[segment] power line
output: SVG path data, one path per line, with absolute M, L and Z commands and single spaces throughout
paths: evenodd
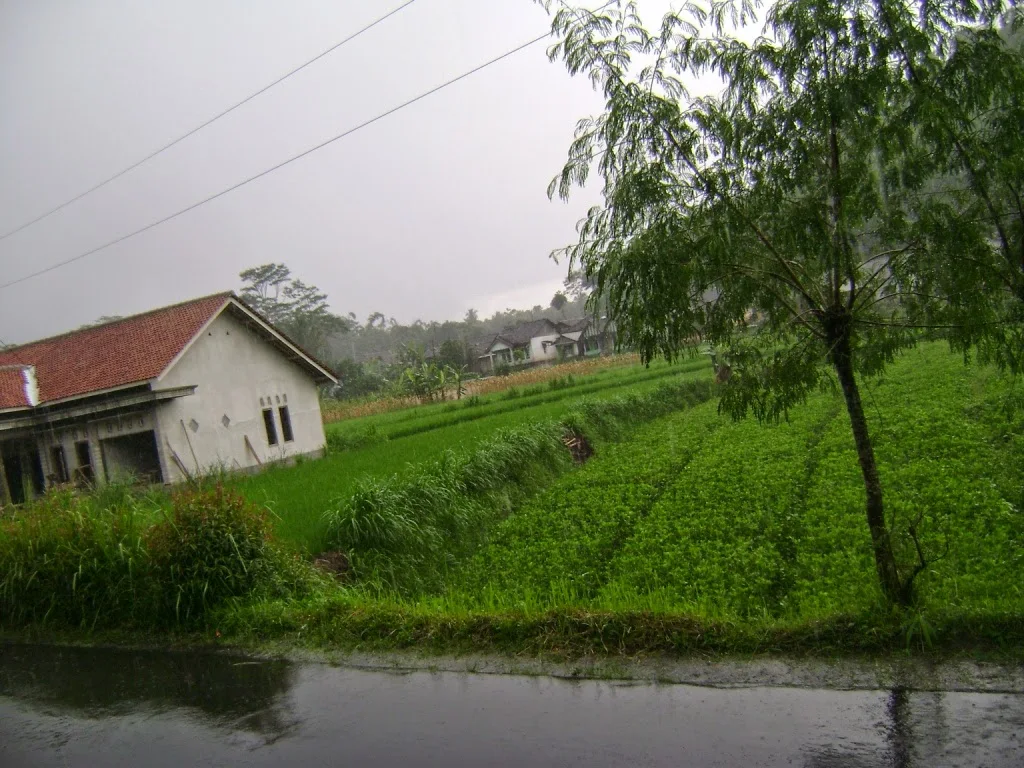
M 94 192 L 142 165 L 217 121 L 341 47 L 413 4 L 417 0 L 408 0 L 401 5 L 345 38 L 314 57 L 184 134 L 106 179 L 50 210 L 0 236 L 1 241 L 41 221 Z
M 149 224 L 75 256 L 19 278 L 0 285 L 1 291 L 86 258 L 96 253 L 163 224 L 242 187 L 387 117 L 525 49 L 548 38 L 549 33 L 545 33 L 461 74 L 321 143 L 214 194 Z

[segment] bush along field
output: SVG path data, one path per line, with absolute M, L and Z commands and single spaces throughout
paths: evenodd
M 661 416 L 632 431 L 624 443 L 599 442 L 595 457 L 527 498 L 492 498 L 471 486 L 469 463 L 439 463 L 430 476 L 466 510 L 456 524 L 444 515 L 456 506 L 438 501 L 444 494 L 424 479 L 370 488 L 332 515 L 331 544 L 352 551 L 355 568 L 343 589 L 297 601 L 262 601 L 231 609 L 221 622 L 250 641 L 285 636 L 290 642 L 343 647 L 425 647 L 440 651 L 486 649 L 567 654 L 670 652 L 858 652 L 972 649 L 1018 653 L 1024 638 L 1024 412 L 1013 408 L 1015 385 L 991 371 L 968 366 L 935 344 L 905 354 L 884 379 L 867 383 L 866 396 L 899 559 L 908 569 L 920 565 L 917 605 L 907 611 L 889 607 L 878 587 L 864 514 L 863 483 L 839 394 L 819 393 L 776 426 L 724 419 L 711 401 Z M 421 549 L 413 544 L 420 536 L 432 543 Z
M 879 591 L 864 513 L 863 485 L 840 394 L 823 390 L 775 426 L 721 417 L 707 368 L 568 400 L 536 403 L 369 446 L 243 481 L 238 494 L 224 489 L 194 490 L 174 496 L 108 498 L 55 495 L 3 522 L 0 534 L 0 626 L 8 630 L 43 627 L 172 629 L 236 644 L 375 649 L 418 648 L 441 652 L 484 650 L 554 654 L 727 653 L 996 652 L 1019 655 L 1024 639 L 1024 415 L 1018 385 L 989 369 L 969 366 L 934 343 L 905 354 L 883 379 L 865 382 L 864 389 L 897 554 L 904 568 L 918 568 L 916 605 L 908 609 L 891 608 Z M 303 540 L 287 504 L 262 505 L 270 491 L 303 493 L 303 482 L 318 476 L 316 535 Z M 359 457 L 427 438 L 420 461 L 361 465 Z

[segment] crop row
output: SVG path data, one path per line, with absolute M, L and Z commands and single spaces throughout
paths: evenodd
M 612 610 L 684 612 L 710 619 L 782 618 L 786 620 L 829 620 L 838 615 L 871 612 L 881 605 L 865 518 L 863 484 L 842 399 L 835 393 L 817 395 L 791 413 L 790 421 L 769 427 L 750 420 L 734 424 L 716 415 L 713 403 L 672 415 L 643 427 L 626 443 L 606 447 L 584 468 L 563 478 L 492 530 L 490 539 L 460 574 L 459 586 L 441 599 L 446 606 L 490 610 L 582 607 Z M 1019 503 L 1024 489 L 1024 441 L 1004 410 L 1008 384 L 988 371 L 968 368 L 937 345 L 913 352 L 896 364 L 887 378 L 863 383 L 894 543 L 904 574 L 919 565 L 918 543 L 927 563 L 917 580 L 923 607 L 965 615 L 1017 615 L 1024 606 L 1024 521 Z
M 808 478 L 807 458 L 822 428 L 836 414 L 834 399 L 820 395 L 793 412 L 791 420 L 775 425 L 761 425 L 752 420 L 733 423 L 717 431 L 714 438 L 674 481 L 609 567 L 613 576 L 598 599 L 605 604 L 636 603 L 652 600 L 706 616 L 727 616 L 775 613 L 786 597 L 801 534 L 800 505 Z
M 665 486 L 684 469 L 703 443 L 722 423 L 713 403 L 706 403 L 680 415 L 670 416 L 640 428 L 627 442 L 607 446 L 581 469 L 564 477 L 497 527 L 488 542 L 464 572 L 459 588 L 465 601 L 493 608 L 506 608 L 526 604 L 574 603 L 588 599 L 602 585 L 611 556 L 659 497 Z
M 515 388 L 484 398 L 477 397 L 441 404 L 435 404 L 393 413 L 336 423 L 328 426 L 328 431 L 335 434 L 350 435 L 372 430 L 387 438 L 395 438 L 535 406 L 561 401 L 599 392 L 603 390 L 647 382 L 680 374 L 710 370 L 706 359 L 698 359 L 670 366 L 661 363 L 649 369 L 635 367 L 606 370 L 585 378 L 571 379 L 552 379 L 548 384 L 525 390 Z
M 904 574 L 921 562 L 910 530 L 912 526 L 927 564 L 916 583 L 925 605 L 946 610 L 969 611 L 1024 603 L 1024 588 L 1019 580 L 1024 562 L 1024 521 L 1018 504 L 1024 467 L 1004 462 L 1010 445 L 1004 417 L 997 432 L 977 417 L 978 409 L 1005 400 L 1005 383 L 988 372 L 970 368 L 938 347 L 912 352 L 896 367 L 897 375 L 868 390 L 869 416 L 874 436 L 889 525 Z M 844 417 L 832 425 L 819 446 L 820 460 L 803 511 L 805 532 L 792 598 L 802 616 L 825 616 L 841 604 L 848 610 L 866 609 L 879 600 L 864 512 L 864 494 L 848 421 Z

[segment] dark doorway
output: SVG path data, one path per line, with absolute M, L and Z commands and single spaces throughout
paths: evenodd
M 94 481 L 94 473 L 92 462 L 90 446 L 88 441 L 80 441 L 75 444 L 75 452 L 77 465 L 75 471 L 75 479 L 77 485 L 84 486 L 91 486 Z
M 2 461 L 12 504 L 23 504 L 34 496 L 42 495 L 45 489 L 45 480 L 42 462 L 38 451 L 33 442 L 24 440 L 15 440 L 0 444 L 0 459 Z
M 100 441 L 106 477 L 108 481 L 126 481 L 131 480 L 147 483 L 162 483 L 163 480 L 159 462 L 156 439 L 154 430 L 134 434 L 115 437 Z
M 51 468 L 53 475 L 53 480 L 58 483 L 67 483 L 70 477 L 64 449 L 62 445 L 51 446 Z
M 11 502 L 15 504 L 25 503 L 25 493 L 20 455 L 17 451 L 10 452 L 5 444 L 0 449 L 2 453 L 2 460 Z

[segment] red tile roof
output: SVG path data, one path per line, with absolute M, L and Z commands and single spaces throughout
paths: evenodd
M 39 389 L 40 404 L 135 383 L 142 383 L 159 376 L 208 321 L 217 314 L 233 294 L 221 293 L 43 340 L 0 352 L 0 366 L 34 366 Z M 15 370 L 16 379 L 7 371 L 0 371 L 0 409 L 26 406 L 22 374 Z
M 0 408 L 19 407 L 29 406 L 31 404 L 26 397 L 24 375 L 20 367 L 11 367 L 9 368 L 0 368 Z

